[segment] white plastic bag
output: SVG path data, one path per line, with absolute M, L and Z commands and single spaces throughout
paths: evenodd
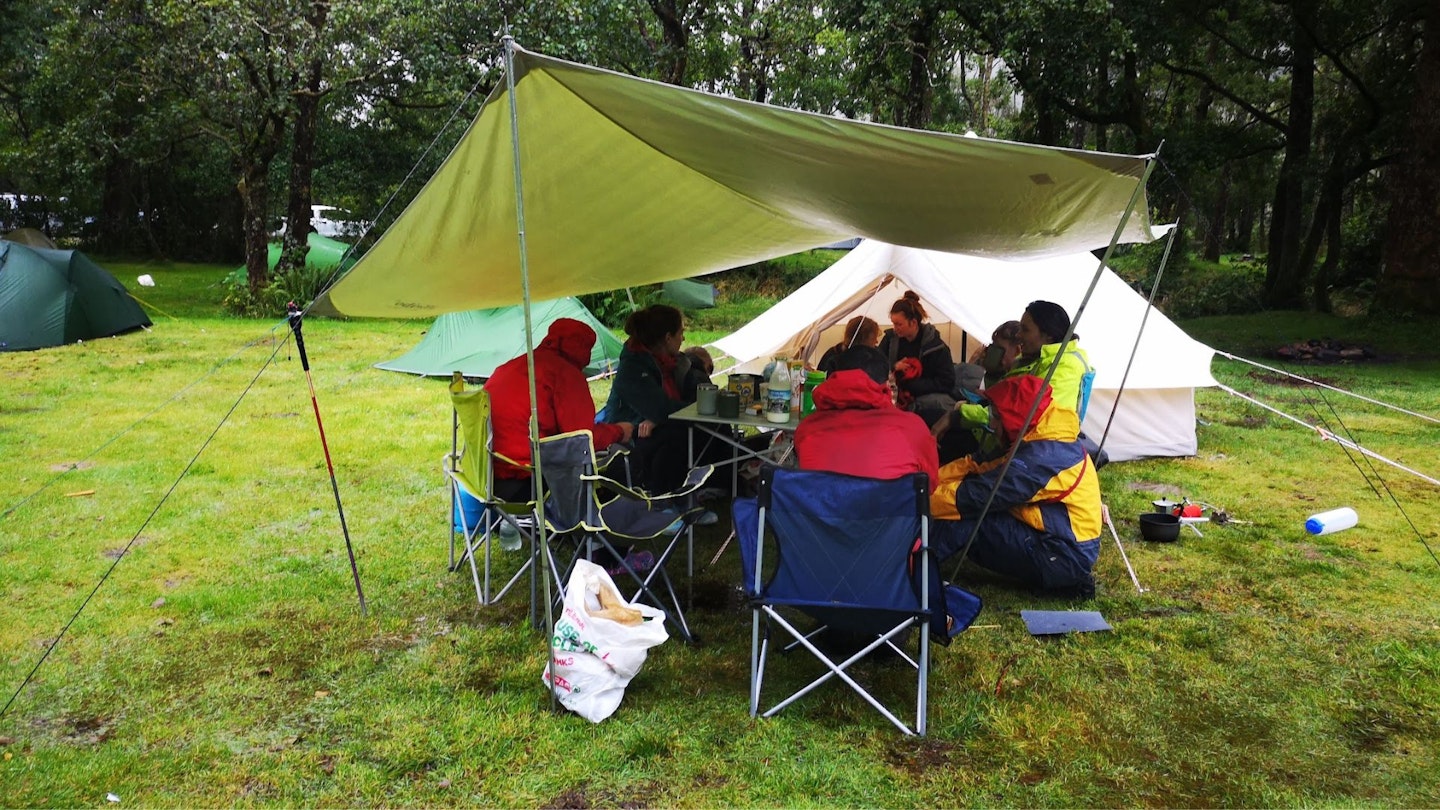
M 608 573 L 600 566 L 582 559 L 577 562 L 565 591 L 562 614 L 557 618 L 551 642 L 551 658 L 542 676 L 543 682 L 554 690 L 562 705 L 596 724 L 609 716 L 618 708 L 627 685 L 640 670 L 649 649 L 667 640 L 664 611 L 650 606 L 625 602 Z

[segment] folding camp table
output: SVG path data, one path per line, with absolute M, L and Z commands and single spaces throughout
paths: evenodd
M 752 459 L 775 462 L 780 460 L 775 458 L 770 448 L 755 450 L 735 438 L 733 427 L 753 427 L 765 431 L 777 431 L 794 432 L 800 421 L 800 415 L 792 410 L 788 422 L 779 423 L 770 421 L 763 416 L 746 409 L 735 417 L 724 417 L 716 415 L 699 415 L 697 403 L 692 403 L 670 415 L 671 419 L 689 423 L 710 437 L 707 441 L 719 440 L 731 448 L 731 459 L 714 462 L 716 468 L 728 465 L 731 469 L 731 497 L 735 496 L 738 490 L 738 471 L 742 463 Z M 688 465 L 693 468 L 696 460 L 694 431 L 690 431 L 688 439 L 687 458 Z

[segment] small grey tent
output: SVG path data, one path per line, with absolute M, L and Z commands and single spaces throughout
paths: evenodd
M 109 273 L 78 251 L 36 248 L 0 239 L 0 351 L 31 350 L 115 335 L 151 325 L 151 321 L 122 285 Z
M 375 364 L 375 368 L 427 376 L 448 376 L 456 370 L 468 377 L 489 377 L 501 363 L 525 353 L 525 329 L 523 308 L 515 306 L 450 313 L 438 316 L 423 339 L 407 353 L 391 360 Z M 532 325 L 537 337 L 544 335 L 553 321 L 560 318 L 570 318 L 583 322 L 595 330 L 598 338 L 585 372 L 589 375 L 611 373 L 618 362 L 622 344 L 609 329 L 602 324 L 574 296 L 532 304 Z

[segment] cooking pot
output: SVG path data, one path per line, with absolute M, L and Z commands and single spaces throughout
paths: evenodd
M 1147 541 L 1160 542 L 1172 542 L 1178 540 L 1181 524 L 1179 517 L 1173 514 L 1152 512 L 1140 514 L 1139 521 L 1142 538 Z

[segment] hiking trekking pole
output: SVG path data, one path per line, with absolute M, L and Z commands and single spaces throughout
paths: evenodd
M 1123 560 L 1138 593 L 1145 593 L 1147 589 L 1142 587 L 1129 561 L 1125 551 L 1111 520 L 1108 505 L 1102 504 L 1102 516 L 1105 523 L 1109 528 L 1116 545 L 1120 552 Z
M 302 333 L 302 314 L 294 302 L 290 302 L 287 306 L 288 313 L 287 318 L 294 336 L 302 367 L 305 373 L 315 416 L 339 517 L 362 615 L 367 615 L 368 610 L 359 575 L 357 563 L 349 535 L 335 473 L 322 422 Z

